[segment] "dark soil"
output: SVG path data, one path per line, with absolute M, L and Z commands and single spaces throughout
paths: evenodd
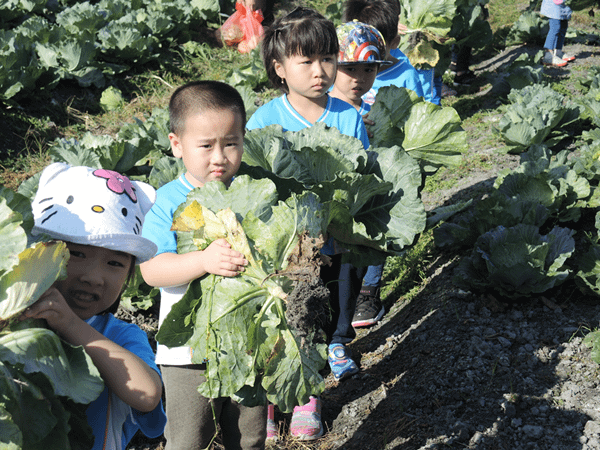
M 319 277 L 310 281 L 297 281 L 286 302 L 286 317 L 288 324 L 302 336 L 306 336 L 315 331 L 315 327 L 323 328 L 326 323 L 327 317 L 327 310 L 326 306 L 329 298 L 329 291 Z

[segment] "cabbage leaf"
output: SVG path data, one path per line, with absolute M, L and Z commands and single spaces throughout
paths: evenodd
M 13 448 L 50 449 L 91 448 L 93 441 L 91 429 L 84 418 L 87 404 L 96 399 L 105 386 L 96 367 L 82 347 L 74 347 L 64 342 L 52 331 L 43 327 L 45 321 L 28 319 L 23 321 L 15 320 L 27 307 L 35 302 L 66 270 L 68 251 L 64 242 L 38 242 L 27 248 L 27 238 L 24 229 L 19 226 L 24 216 L 27 221 L 32 209 L 24 206 L 22 196 L 1 190 L 0 211 L 5 218 L 0 226 L 0 246 L 3 250 L 2 267 L 0 271 L 0 398 L 0 448 Z M 11 210 L 18 209 L 21 213 Z
M 312 271 L 312 276 L 318 276 L 319 254 L 329 219 L 328 210 L 314 193 L 294 194 L 284 202 L 278 201 L 274 183 L 268 180 L 253 180 L 244 175 L 235 178 L 228 190 L 222 183 L 214 182 L 191 191 L 186 202 L 175 211 L 173 228 L 178 233 L 178 253 L 203 249 L 216 239 L 225 238 L 234 249 L 244 254 L 249 263 L 244 272 L 235 277 L 208 275 L 191 282 L 185 295 L 171 310 L 157 334 L 157 341 L 167 346 L 190 345 L 193 349 L 193 363 L 206 363 L 206 382 L 199 387 L 201 394 L 211 398 L 231 396 L 246 405 L 264 404 L 268 400 L 287 413 L 296 405 L 306 403 L 311 395 L 319 395 L 324 389 L 324 381 L 319 372 L 326 363 L 326 344 L 313 342 L 314 330 L 297 330 L 290 327 L 285 314 L 293 282 Z
M 414 158 L 418 160 L 426 172 L 433 172 L 441 166 L 458 166 L 462 161 L 462 155 L 467 149 L 466 134 L 461 126 L 462 121 L 454 108 L 450 107 L 441 107 L 425 101 L 408 89 L 394 86 L 380 88 L 368 117 L 376 123 L 369 128 L 373 135 L 371 142 L 372 147 L 387 147 L 400 146 Z
M 361 265 L 381 262 L 389 254 L 398 254 L 413 242 L 424 229 L 426 221 L 426 214 L 418 192 L 422 181 L 421 173 L 417 162 L 398 146 L 371 148 L 367 152 L 358 139 L 344 135 L 334 128 L 329 128 L 320 122 L 313 126 L 297 132 L 283 132 L 280 126 L 275 125 L 250 131 L 246 134 L 243 165 L 239 172 L 251 174 L 254 178 L 269 178 L 276 184 L 280 199 L 286 199 L 290 192 L 301 193 L 307 190 L 316 193 L 324 204 L 331 202 L 331 221 L 327 230 L 340 244 L 352 251 L 343 255 L 346 260 Z

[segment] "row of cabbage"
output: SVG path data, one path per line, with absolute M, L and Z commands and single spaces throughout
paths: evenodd
M 543 293 L 569 280 L 574 280 L 584 292 L 600 294 L 600 215 L 598 211 L 600 204 L 600 74 L 591 75 L 580 84 L 581 95 L 571 99 L 546 85 L 538 84 L 511 91 L 496 130 L 506 143 L 506 151 L 522 154 L 518 168 L 500 173 L 495 182 L 494 188 L 485 199 L 435 230 L 436 243 L 441 247 L 466 250 L 468 254 L 456 269 L 455 280 L 460 287 L 477 292 L 494 292 L 501 298 L 516 300 Z
M 52 89 L 61 80 L 73 80 L 83 87 L 93 86 L 99 88 L 107 87 L 113 78 L 143 64 L 164 59 L 170 51 L 176 51 L 175 45 L 190 43 L 190 34 L 201 25 L 218 19 L 220 4 L 218 0 L 136 0 L 132 1 L 108 0 L 76 2 L 68 0 L 49 2 L 45 0 L 7 0 L 0 3 L 0 101 L 17 101 L 31 97 L 38 89 Z M 448 67 L 451 43 L 480 48 L 492 40 L 491 28 L 484 18 L 483 11 L 487 0 L 431 0 L 423 1 L 401 0 L 402 21 L 408 28 L 402 47 L 417 68 L 436 68 L 440 74 Z M 327 14 L 336 24 L 340 21 L 343 2 L 339 1 L 327 7 Z
M 128 71 L 133 67 L 164 57 L 175 42 L 187 42 L 191 33 L 208 20 L 217 20 L 219 11 L 219 0 L 168 0 L 164 1 L 148 0 L 102 0 L 98 2 L 50 2 L 46 0 L 9 0 L 0 3 L 0 102 L 30 97 L 40 89 L 52 89 L 62 80 L 73 80 L 83 87 L 105 87 L 113 77 Z

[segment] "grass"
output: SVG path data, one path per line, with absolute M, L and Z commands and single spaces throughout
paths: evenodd
M 381 298 L 383 303 L 388 307 L 396 302 L 400 298 L 404 301 L 410 301 L 422 287 L 423 283 L 427 278 L 425 273 L 426 269 L 436 253 L 433 237 L 433 231 L 429 230 L 422 234 L 416 243 L 401 256 L 391 257 L 387 259 L 383 274 Z

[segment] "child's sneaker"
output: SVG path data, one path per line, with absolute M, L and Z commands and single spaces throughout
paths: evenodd
M 344 378 L 348 377 L 357 373 L 359 369 L 355 362 L 351 358 L 346 348 L 343 344 L 336 343 L 334 344 L 330 344 L 328 350 L 328 361 L 332 372 L 337 382 Z
M 557 49 L 556 52 L 556 56 L 564 61 L 569 62 L 570 62 L 576 59 L 576 57 L 571 55 L 566 54 L 561 50 Z
M 323 426 L 321 420 L 321 402 L 320 398 L 314 397 L 310 397 L 310 402 L 302 406 L 298 406 L 294 408 L 290 426 L 290 434 L 300 440 L 313 440 L 319 438 L 323 433 Z
M 544 65 L 558 67 L 563 67 L 567 65 L 567 61 L 565 61 L 557 56 L 552 52 L 550 51 L 546 51 L 544 55 L 543 62 Z
M 385 310 L 379 298 L 379 287 L 374 287 L 362 286 L 358 297 L 354 316 L 351 323 L 353 327 L 363 327 L 372 325 L 378 322 L 383 317 Z
M 267 434 L 266 441 L 274 443 L 278 442 L 279 438 L 278 428 L 275 422 L 274 417 L 274 404 L 268 404 L 267 427 Z

